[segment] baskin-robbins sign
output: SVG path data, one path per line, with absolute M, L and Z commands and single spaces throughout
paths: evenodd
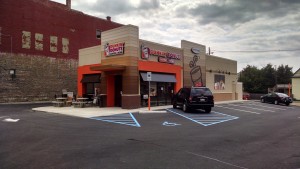
M 151 49 L 147 47 L 143 44 L 141 46 L 141 58 L 144 59 L 149 59 L 151 55 L 152 56 L 157 56 L 158 58 L 158 62 L 172 64 L 176 63 L 175 62 L 175 60 L 181 60 L 182 56 L 179 54 L 168 52 L 152 49 Z
M 125 43 L 124 42 L 122 43 L 111 44 L 107 43 L 104 45 L 104 55 L 107 56 L 123 55 L 125 50 Z

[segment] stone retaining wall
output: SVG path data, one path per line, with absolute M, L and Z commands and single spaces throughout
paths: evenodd
M 7 102 L 16 102 L 39 101 L 46 101 L 53 100 L 55 95 L 61 95 L 63 89 L 74 92 L 76 95 L 77 87 L 77 73 L 78 61 L 75 59 L 60 59 L 42 56 L 27 55 L 21 54 L 16 54 L 0 53 L 0 103 Z M 11 69 L 16 69 L 16 77 L 12 78 L 8 71 Z

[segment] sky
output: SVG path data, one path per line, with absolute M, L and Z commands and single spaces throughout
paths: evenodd
M 293 67 L 293 72 L 297 71 L 300 67 L 300 1 L 294 0 L 72 0 L 71 6 L 73 10 L 78 10 L 90 15 L 105 19 L 107 16 L 111 16 L 113 21 L 126 25 L 131 24 L 139 27 L 140 39 L 147 40 L 171 46 L 180 47 L 181 40 L 186 40 L 198 43 L 206 46 L 206 54 L 209 46 L 212 55 L 229 59 L 236 60 L 238 64 L 238 71 L 240 71 L 248 65 L 255 66 L 261 68 L 265 66 L 269 63 L 277 67 L 282 64 Z M 52 0 L 54 1 L 65 4 L 66 0 Z

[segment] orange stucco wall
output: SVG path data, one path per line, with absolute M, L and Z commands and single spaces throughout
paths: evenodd
M 95 66 L 101 65 L 99 64 L 92 64 L 94 65 L 90 65 L 82 66 L 78 67 L 77 80 L 77 95 L 81 97 L 83 95 L 83 91 L 85 91 L 85 89 L 81 82 L 82 79 L 84 74 L 89 74 L 102 73 L 99 71 L 92 71 L 91 72 L 90 67 Z
M 141 71 L 159 72 L 164 73 L 170 73 L 175 74 L 177 83 L 175 85 L 175 92 L 177 92 L 182 86 L 182 76 L 181 72 L 182 68 L 181 66 L 174 65 L 162 63 L 149 61 L 138 61 L 138 70 Z

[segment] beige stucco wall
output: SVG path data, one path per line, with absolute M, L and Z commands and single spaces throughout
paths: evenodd
M 205 69 L 206 64 L 205 55 L 206 51 L 206 47 L 203 45 L 188 41 L 182 39 L 181 43 L 181 47 L 183 50 L 184 57 L 183 66 L 183 86 L 196 86 L 197 83 L 202 81 L 202 85 L 206 86 L 206 72 L 205 74 L 206 67 Z M 192 53 L 191 49 L 193 48 L 197 49 L 199 50 L 199 54 Z
M 101 57 L 100 53 L 101 47 L 100 45 L 98 46 L 96 46 L 88 48 L 80 49 L 79 52 L 79 66 L 89 65 L 93 64 L 97 64 L 101 63 Z
M 171 46 L 161 44 L 148 41 L 144 40 L 140 40 L 140 45 L 139 43 L 140 49 L 138 50 L 141 50 L 141 44 L 150 49 L 158 50 L 164 52 L 179 54 L 181 55 L 181 59 L 180 60 L 174 59 L 175 63 L 172 65 L 176 65 L 183 66 L 183 50 L 180 48 L 178 48 Z M 147 60 L 147 61 L 151 61 L 158 62 L 158 56 L 155 56 L 151 55 Z M 141 58 L 141 51 L 139 53 L 139 60 L 146 60 Z M 164 63 L 167 64 L 169 63 Z
M 300 78 L 292 78 L 292 92 L 294 99 L 300 100 Z
M 101 38 L 101 51 L 102 61 L 104 60 L 118 58 L 128 56 L 138 57 L 139 55 L 139 28 L 136 26 L 131 25 L 128 25 L 109 30 L 102 33 Z M 125 43 L 125 46 L 124 55 L 118 55 L 106 57 L 104 57 L 104 45 L 107 43 L 112 44 L 121 43 Z
M 220 100 L 228 100 L 230 95 L 232 100 L 236 99 L 235 93 L 236 95 L 236 91 L 240 86 L 237 85 L 237 61 L 232 60 L 214 56 L 210 55 L 206 55 L 206 77 L 207 87 L 209 87 L 215 95 L 220 95 L 225 96 L 226 94 L 226 97 L 216 97 Z M 215 88 L 215 75 L 221 75 L 225 76 L 225 89 L 217 90 Z
M 236 99 L 239 100 L 243 100 L 243 83 L 241 82 L 237 82 L 236 85 Z

